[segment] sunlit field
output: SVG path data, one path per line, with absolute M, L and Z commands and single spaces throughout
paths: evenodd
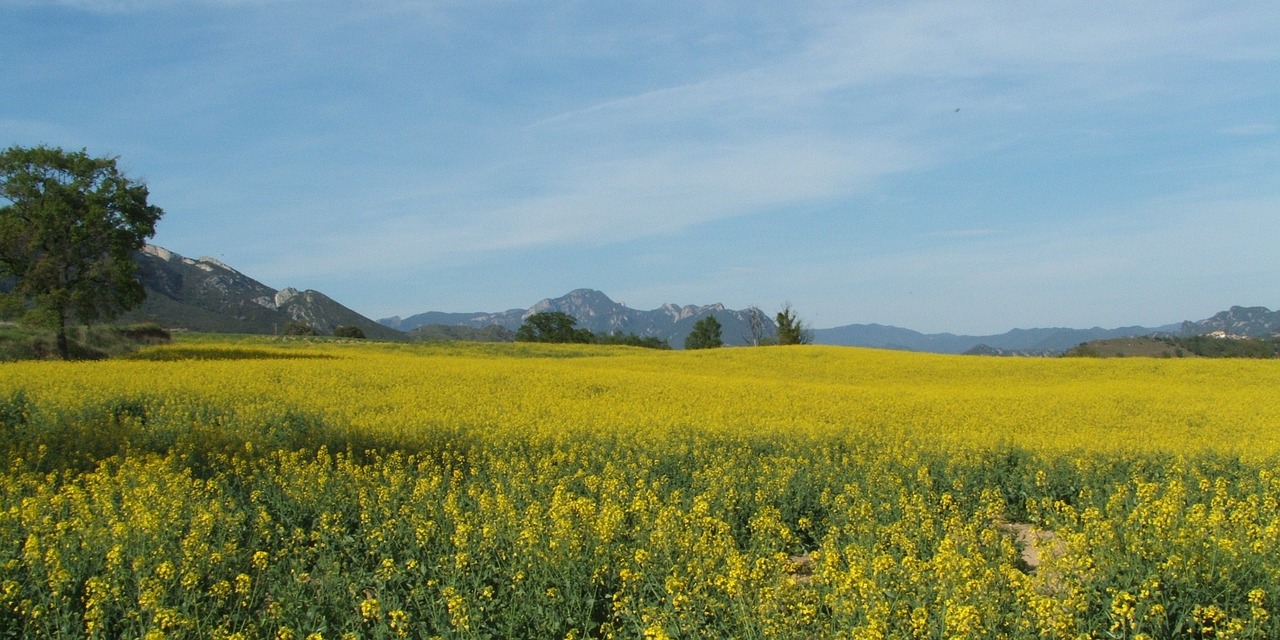
M 297 638 L 1280 638 L 1280 362 L 1183 359 L 1012 359 L 930 355 L 831 347 L 738 348 L 688 352 L 559 345 L 409 345 L 190 338 L 124 360 L 0 364 L 0 426 L 5 452 L 0 490 L 0 637 Z

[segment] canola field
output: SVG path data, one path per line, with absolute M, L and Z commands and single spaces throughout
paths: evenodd
M 1280 370 L 1278 362 L 1181 359 L 996 359 L 822 347 L 735 348 L 695 352 L 663 352 L 621 347 L 541 345 L 403 345 L 188 338 L 128 360 L 0 364 L 0 638 L 1275 638 L 1280 636 Z

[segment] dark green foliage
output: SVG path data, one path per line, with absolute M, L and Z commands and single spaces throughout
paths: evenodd
M 456 341 L 479 342 L 513 342 L 515 338 L 515 333 L 505 327 L 495 324 L 480 328 L 457 325 L 433 324 L 418 326 L 410 331 L 409 335 L 411 339 L 426 342 L 445 342 Z
M 317 336 L 317 331 L 307 323 L 295 320 L 289 320 L 281 329 L 281 335 L 288 336 Z
M 1275 358 L 1280 352 L 1280 338 L 1228 337 L 1207 335 L 1181 337 L 1177 336 L 1150 337 L 1094 341 L 1081 344 L 1063 353 L 1064 357 L 1113 357 L 1138 356 L 1177 358 L 1192 356 L 1214 358 L 1251 358 L 1260 359 Z
M 785 345 L 810 344 L 813 339 L 812 332 L 803 321 L 799 319 L 788 303 L 776 316 L 776 320 L 778 328 L 778 344 Z
M 563 312 L 550 311 L 536 313 L 529 316 L 515 334 L 515 341 L 524 342 L 595 344 L 624 345 L 658 349 L 671 349 L 669 342 L 655 336 L 642 337 L 634 333 L 628 334 L 617 332 L 610 334 L 595 334 L 586 328 L 576 328 L 577 319 Z
M 120 334 L 140 344 L 146 345 L 161 344 L 169 343 L 172 339 L 171 333 L 165 329 L 154 323 L 139 323 L 117 328 Z
M 624 334 L 621 332 L 615 332 L 610 334 L 595 334 L 593 342 L 600 344 L 635 346 L 640 347 L 658 349 L 671 349 L 670 343 L 656 336 L 640 336 L 634 333 Z
M 695 322 L 692 332 L 685 338 L 684 349 L 695 349 L 718 348 L 723 346 L 722 327 L 718 320 L 712 315 Z
M 1226 338 L 1203 335 L 1183 338 L 1167 338 L 1166 342 L 1172 346 L 1202 357 L 1275 358 L 1280 347 L 1280 338 Z
M 169 343 L 171 339 L 167 331 L 155 325 L 132 325 L 121 327 L 97 325 L 89 327 L 78 327 L 68 330 L 68 353 L 74 359 L 93 360 L 130 354 L 145 346 Z M 39 360 L 61 357 L 57 350 L 57 339 L 50 328 L 15 325 L 0 325 L 0 361 Z
M 72 356 L 66 328 L 69 324 L 109 320 L 141 303 L 146 294 L 136 275 L 133 252 L 142 248 L 146 238 L 152 237 L 163 210 L 147 203 L 148 191 L 145 185 L 127 178 L 117 168 L 115 158 L 91 158 L 85 151 L 71 152 L 42 146 L 34 148 L 11 147 L 0 153 L 0 197 L 10 203 L 0 208 L 0 277 L 14 279 L 6 307 L 22 306 L 28 320 L 54 327 L 57 352 L 64 360 Z
M 561 312 L 541 312 L 530 315 L 514 335 L 517 342 L 571 343 L 589 343 L 593 341 L 593 335 L 589 330 L 576 328 L 577 320 L 571 315 Z
M 284 350 L 253 348 L 231 348 L 209 349 L 196 346 L 173 346 L 162 349 L 152 349 L 125 356 L 125 359 L 163 362 L 168 361 L 201 360 L 291 360 L 314 359 L 333 359 L 334 356 L 300 350 Z
M 365 339 L 366 336 L 362 329 L 353 325 L 342 325 L 334 328 L 333 335 L 337 337 L 355 339 Z

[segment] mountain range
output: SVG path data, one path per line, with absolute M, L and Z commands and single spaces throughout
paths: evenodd
M 1280 311 L 1273 312 L 1264 307 L 1241 307 L 1237 306 L 1204 320 L 1175 323 L 1153 327 L 1133 326 L 1114 328 L 1047 328 L 1015 329 L 996 335 L 960 335 L 948 333 L 927 334 L 899 327 L 876 324 L 856 324 L 813 330 L 814 343 L 956 354 L 967 353 L 1001 355 L 1052 355 L 1091 341 L 1151 335 L 1217 335 L 1263 337 L 1280 334 Z M 447 312 L 426 312 L 404 318 L 396 317 L 379 319 L 384 325 L 404 331 L 414 331 L 429 326 L 462 326 L 476 328 L 497 325 L 513 331 L 531 314 L 541 311 L 561 311 L 577 318 L 580 326 L 596 332 L 622 332 L 663 338 L 678 349 L 697 320 L 713 314 L 722 325 L 726 345 L 742 345 L 750 334 L 749 310 L 730 310 L 719 304 L 700 306 L 668 304 L 650 311 L 632 309 L 614 301 L 600 291 L 579 289 L 559 298 L 545 299 L 528 308 L 496 312 L 451 313 Z M 776 326 L 767 312 L 763 317 L 765 335 L 776 335 Z
M 497 325 L 515 332 L 529 315 L 541 312 L 563 312 L 577 319 L 577 326 L 599 334 L 621 333 L 662 339 L 679 349 L 697 321 L 713 315 L 721 325 L 725 344 L 743 344 L 752 334 L 749 310 L 730 310 L 720 303 L 703 306 L 667 304 L 652 310 L 637 310 L 614 301 L 600 291 L 589 289 L 578 289 L 558 298 L 541 300 L 529 308 L 494 312 L 455 313 L 441 312 L 426 312 L 404 318 L 394 317 L 378 320 L 385 326 L 407 332 L 431 325 L 457 325 L 478 328 Z M 762 335 L 776 334 L 776 326 L 766 313 L 761 315 Z
M 324 335 L 343 325 L 358 326 L 369 338 L 403 340 L 415 335 L 506 340 L 530 315 L 543 311 L 560 311 L 576 317 L 579 326 L 597 333 L 633 333 L 642 337 L 659 337 L 678 349 L 697 321 L 712 315 L 720 322 L 726 346 L 750 343 L 752 334 L 777 335 L 771 312 L 759 314 L 759 330 L 752 332 L 752 309 L 730 310 L 722 304 L 696 305 L 665 304 L 655 310 L 634 310 L 593 289 L 577 289 L 559 297 L 544 299 L 529 307 L 496 312 L 463 313 L 434 311 L 373 321 L 315 290 L 274 289 L 213 258 L 191 259 L 150 244 L 134 255 L 148 297 L 143 304 L 120 319 L 126 322 L 152 321 L 167 327 L 203 331 L 268 334 L 278 333 L 287 321 L 305 322 Z M 1206 335 L 1266 337 L 1280 335 L 1280 312 L 1261 307 L 1235 307 L 1206 319 L 1153 327 L 1016 329 L 997 335 L 926 334 L 898 327 L 875 324 L 856 324 L 813 330 L 814 343 L 946 353 L 1027 354 L 1042 355 L 1058 353 L 1088 341 L 1150 335 Z
M 834 328 L 814 330 L 815 343 L 942 353 L 1000 353 L 1038 355 L 1057 353 L 1089 341 L 1174 332 L 1180 325 L 1166 325 L 1159 328 L 1135 326 L 1107 329 L 1096 327 L 1088 329 L 1053 328 L 1015 329 L 998 335 L 976 336 L 945 333 L 927 334 L 897 327 L 872 324 L 853 324 Z

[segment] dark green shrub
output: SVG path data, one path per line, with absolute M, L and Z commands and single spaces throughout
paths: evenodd
M 351 325 L 342 325 L 334 328 L 333 335 L 336 337 L 356 339 L 365 339 L 366 336 L 362 329 L 357 326 Z
M 317 332 L 312 326 L 307 323 L 295 320 L 289 320 L 281 329 L 281 335 L 290 336 L 316 336 Z

